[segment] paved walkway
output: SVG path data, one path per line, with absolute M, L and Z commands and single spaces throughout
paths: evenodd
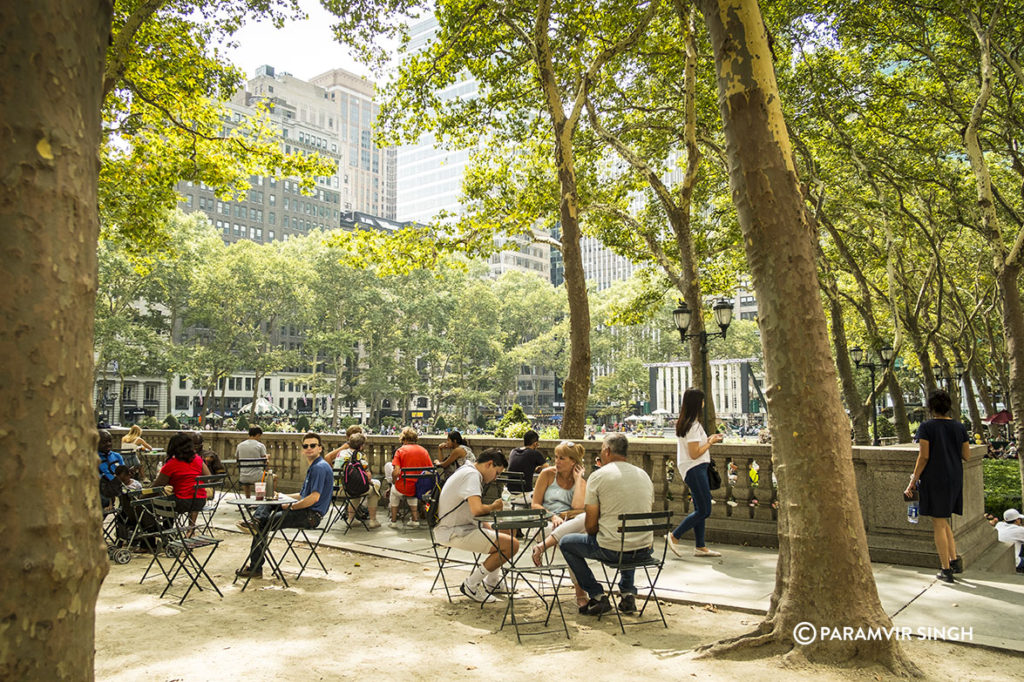
M 934 570 L 875 563 L 873 569 L 882 604 L 896 626 L 918 637 L 924 632 L 937 639 L 955 639 L 962 630 L 964 642 L 1024 653 L 1024 576 L 1008 573 L 981 572 L 968 568 L 954 586 L 934 580 Z M 703 604 L 761 614 L 767 611 L 774 586 L 777 551 L 770 549 L 715 544 L 723 558 L 707 559 L 688 556 L 677 558 L 670 553 L 658 585 L 659 596 L 673 602 Z M 436 565 L 427 529 L 393 530 L 385 526 L 368 532 L 357 525 L 344 535 L 344 524 L 339 522 L 324 537 L 321 544 L 333 548 L 391 558 L 422 565 L 425 570 L 436 570 Z M 215 521 L 216 527 L 236 531 L 237 512 L 229 505 L 222 505 Z M 946 636 L 940 636 L 937 631 L 946 627 Z

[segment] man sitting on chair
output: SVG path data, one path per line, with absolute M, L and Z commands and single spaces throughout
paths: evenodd
M 507 468 L 507 459 L 498 448 L 490 448 L 479 454 L 475 463 L 466 463 L 454 472 L 443 485 L 438 505 L 438 521 L 434 531 L 435 540 L 439 544 L 487 556 L 483 561 L 461 585 L 461 593 L 481 603 L 498 587 L 501 576 L 500 566 L 518 551 L 518 541 L 506 533 L 493 530 L 487 523 L 482 529 L 476 518 L 503 509 L 503 502 L 500 498 L 489 504 L 482 504 L 482 489 Z
M 280 528 L 296 528 L 309 529 L 316 528 L 330 507 L 334 480 L 332 467 L 322 457 L 322 443 L 319 434 L 309 432 L 303 437 L 302 448 L 309 464 L 304 482 L 295 502 L 283 505 L 271 514 L 271 506 L 260 506 L 255 515 L 256 521 L 261 528 L 273 520 L 275 524 L 280 519 Z M 265 546 L 260 540 L 260 535 L 257 528 L 254 534 L 246 567 L 238 570 L 237 575 L 250 578 L 262 578 L 262 568 L 265 558 Z
M 613 433 L 605 436 L 600 457 L 605 464 L 589 476 L 584 502 L 586 533 L 575 533 L 564 536 L 558 544 L 577 584 L 585 590 L 590 598 L 588 604 L 580 607 L 580 614 L 598 615 L 608 612 L 612 607 L 600 584 L 596 580 L 586 561 L 591 558 L 608 563 L 616 563 L 622 545 L 625 560 L 642 560 L 650 557 L 654 534 L 650 532 L 627 533 L 623 544 L 618 528 L 620 514 L 651 512 L 654 498 L 652 482 L 646 472 L 626 461 L 628 441 L 624 434 Z M 635 612 L 634 569 L 624 569 L 620 575 L 620 595 L 619 610 L 624 613 Z

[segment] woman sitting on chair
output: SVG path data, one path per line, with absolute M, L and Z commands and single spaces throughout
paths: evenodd
M 206 464 L 196 452 L 192 434 L 179 432 L 170 438 L 167 448 L 167 460 L 153 484 L 155 488 L 167 485 L 173 486 L 173 494 L 167 498 L 175 501 L 175 509 L 180 514 L 189 513 L 190 525 L 194 528 L 198 513 L 205 506 L 207 493 L 206 489 L 201 488 L 194 499 L 196 477 L 200 475 L 209 476 L 210 472 Z
M 544 509 L 553 514 L 543 543 L 538 543 L 533 547 L 532 556 L 535 565 L 540 566 L 546 551 L 556 546 L 560 538 L 566 534 L 584 532 L 584 502 L 586 491 L 586 482 L 583 476 L 584 446 L 569 441 L 562 441 L 555 449 L 554 466 L 545 468 L 539 475 L 533 493 L 532 509 Z M 587 593 L 574 583 L 578 605 L 585 606 L 589 600 Z

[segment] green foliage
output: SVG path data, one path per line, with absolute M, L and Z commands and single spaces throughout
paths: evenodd
M 526 432 L 531 429 L 529 422 L 514 422 L 507 425 L 502 433 L 496 433 L 495 435 L 499 437 L 511 438 L 520 440 L 524 437 Z
M 1014 508 L 1020 510 L 1022 505 L 1022 495 L 1019 464 L 1017 460 L 1006 460 L 984 459 L 983 464 L 983 469 L 985 504 L 985 512 L 1001 518 L 1002 513 L 1008 508 Z
M 556 440 L 560 438 L 559 428 L 555 426 L 545 426 L 538 434 L 540 439 L 549 440 Z
M 161 217 L 179 202 L 174 185 L 182 179 L 212 186 L 223 200 L 243 195 L 248 188 L 250 176 L 298 177 L 305 192 L 313 191 L 313 177 L 329 175 L 337 170 L 317 155 L 284 154 L 276 126 L 264 111 L 249 119 L 236 121 L 225 104 L 242 82 L 242 73 L 222 59 L 215 46 L 236 31 L 243 21 L 263 16 L 277 22 L 301 13 L 295 0 L 210 0 L 167 3 L 129 0 L 116 3 L 111 39 L 106 58 L 103 111 L 104 141 L 100 152 L 101 164 L 99 191 L 101 225 L 106 237 L 135 244 L 166 242 Z
M 236 425 L 236 430 L 246 432 L 249 427 L 249 421 L 247 415 L 243 413 L 238 418 Z
M 302 433 L 307 433 L 310 429 L 310 422 L 309 418 L 305 415 L 300 415 L 296 421 L 294 426 L 296 431 Z
M 142 429 L 160 429 L 164 428 L 164 424 L 160 420 L 153 416 L 145 416 L 136 422 Z
M 446 432 L 448 428 L 445 420 L 443 415 L 439 415 L 436 420 L 434 425 L 434 429 L 439 432 Z
M 517 437 L 510 434 L 510 430 L 513 425 L 520 424 L 525 425 L 525 428 L 515 427 L 521 430 L 518 435 L 520 438 L 529 428 L 529 422 L 523 409 L 517 402 L 507 411 L 495 428 L 495 435 L 499 437 Z
M 163 421 L 167 428 L 171 430 L 178 430 L 181 428 L 178 419 L 172 414 L 167 414 Z
M 894 437 L 897 435 L 892 421 L 879 413 L 877 421 L 878 434 L 879 438 L 885 438 Z

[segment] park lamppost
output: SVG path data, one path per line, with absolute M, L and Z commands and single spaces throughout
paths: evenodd
M 950 392 L 954 377 L 959 388 L 960 382 L 965 373 L 965 366 L 958 360 L 954 367 L 954 375 L 950 376 L 949 372 L 943 367 L 938 365 L 933 366 L 933 372 L 936 377 L 945 381 L 947 392 Z
M 876 369 L 885 369 L 889 364 L 893 357 L 894 351 L 891 346 L 887 345 L 880 349 L 879 354 L 882 362 L 877 363 L 865 361 L 865 354 L 862 348 L 856 346 L 850 349 L 850 355 L 858 368 L 865 368 L 869 370 L 871 386 L 869 390 L 873 393 L 875 385 L 875 373 Z M 877 428 L 877 403 L 874 397 L 872 399 L 872 415 L 873 443 L 876 447 L 880 445 L 880 441 Z
M 727 330 L 731 323 L 734 305 L 726 300 L 720 300 L 712 306 L 715 321 L 720 328 L 720 332 L 709 332 L 705 330 L 692 334 L 687 334 L 693 314 L 684 301 L 680 299 L 678 307 L 673 312 L 674 322 L 680 334 L 680 338 L 682 343 L 691 338 L 699 338 L 702 367 L 703 384 L 702 389 L 705 395 L 705 406 L 703 412 L 703 425 L 708 429 L 707 400 L 709 389 L 709 369 L 707 361 L 707 343 L 709 338 L 718 337 L 725 338 Z

